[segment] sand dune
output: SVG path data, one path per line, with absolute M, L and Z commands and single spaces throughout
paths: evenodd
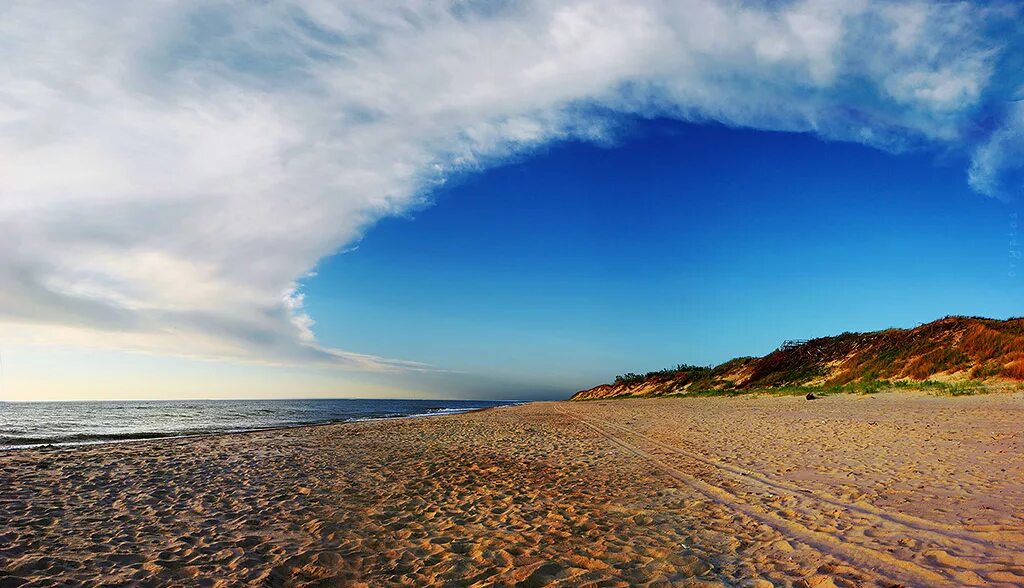
M 1019 394 L 949 399 L 907 394 L 829 397 L 812 403 L 798 398 L 710 398 L 544 403 L 445 417 L 372 422 L 225 436 L 0 453 L 0 586 L 84 585 L 335 586 L 381 585 L 754 586 L 1024 586 L 1024 398 Z

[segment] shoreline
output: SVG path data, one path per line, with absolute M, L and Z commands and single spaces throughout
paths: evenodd
M 691 400 L 730 398 L 777 399 L 802 395 L 786 393 L 775 394 L 765 390 L 735 392 L 709 395 L 701 394 L 681 394 L 650 396 L 634 396 L 630 395 L 574 399 L 517 401 L 495 406 L 472 408 L 450 412 L 413 414 L 407 415 L 358 418 L 258 428 L 183 434 L 167 433 L 155 433 L 150 437 L 128 437 L 121 439 L 112 439 L 0 446 L 0 454 L 11 451 L 56 451 L 86 447 L 154 442 L 270 432 L 284 430 L 311 428 L 379 421 L 454 416 L 505 408 L 540 403 L 592 403 L 612 401 Z M 963 398 L 977 396 L 1024 395 L 1024 389 L 1017 387 L 999 387 L 1001 388 L 984 389 L 973 394 L 943 394 L 927 389 L 895 389 L 878 392 L 838 391 L 824 391 L 816 399 L 840 396 L 853 396 L 863 398 L 870 398 L 888 394 L 910 397 Z
M 408 415 L 358 418 L 258 428 L 183 434 L 168 434 L 156 433 L 150 437 L 128 437 L 121 439 L 112 439 L 0 446 L 0 454 L 11 451 L 56 451 L 86 447 L 190 439 L 277 431 L 392 420 L 454 416 L 503 408 L 540 403 L 591 403 L 612 401 L 681 400 L 693 400 L 727 398 L 743 398 L 772 399 L 802 396 L 798 394 L 783 393 L 775 394 L 765 390 L 735 392 L 709 395 L 699 394 L 681 394 L 650 396 L 635 396 L 629 395 L 573 399 L 517 401 L 495 406 L 472 408 L 450 412 L 412 414 Z M 983 390 L 973 394 L 942 394 L 926 389 L 895 389 L 878 392 L 838 391 L 824 391 L 816 399 L 840 396 L 850 396 L 870 398 L 888 394 L 900 395 L 908 397 L 960 398 L 977 396 L 1024 395 L 1024 389 L 1003 387 Z
M 246 434 L 284 430 L 321 427 L 376 421 L 453 416 L 511 406 L 517 406 L 538 401 L 524 401 L 488 407 L 472 408 L 450 412 L 412 414 L 408 415 L 358 418 L 258 428 L 207 432 L 188 434 L 158 433 L 145 437 L 127 437 L 120 439 L 107 439 L 91 441 L 79 441 L 14 445 L 0 445 L 0 454 L 10 451 L 23 451 L 38 450 L 51 452 L 69 449 L 107 445 L 152 442 Z

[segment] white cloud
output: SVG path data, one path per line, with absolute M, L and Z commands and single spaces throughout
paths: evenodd
M 0 22 L 0 266 L 0 320 L 24 336 L 169 353 L 259 361 L 330 363 L 372 370 L 423 366 L 323 348 L 313 337 L 313 320 L 303 310 L 299 283 L 321 258 L 352 244 L 373 221 L 421 203 L 435 183 L 567 136 L 606 141 L 609 113 L 715 120 L 731 125 L 801 131 L 893 149 L 924 144 L 970 150 L 977 141 L 964 135 L 992 83 L 1004 40 L 988 37 L 991 22 L 1015 17 L 1007 10 L 946 3 L 881 3 L 822 0 L 782 3 L 616 1 L 395 3 L 300 0 L 289 2 L 95 2 L 73 4 L 9 3 Z M 970 172 L 973 187 L 995 194 L 1018 122 L 984 137 Z
M 1017 184 L 1011 187 L 1019 191 L 1024 188 L 1024 182 L 1020 181 L 1019 173 L 1024 169 L 1024 101 L 1019 101 L 1010 105 L 1002 126 L 995 130 L 974 152 L 968 176 L 971 186 L 980 192 L 996 195 L 1005 195 L 1000 183 L 1008 183 L 1003 176 L 1017 177 Z

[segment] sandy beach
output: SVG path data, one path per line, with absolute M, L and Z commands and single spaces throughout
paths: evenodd
M 798 397 L 703 398 L 539 403 L 452 416 L 357 423 L 219 436 L 0 453 L 0 587 L 65 585 L 316 586 L 442 585 L 457 586 L 834 586 L 1020 586 L 1024 584 L 1024 401 L 1022 393 L 954 398 L 904 393 L 832 396 L 810 402 Z

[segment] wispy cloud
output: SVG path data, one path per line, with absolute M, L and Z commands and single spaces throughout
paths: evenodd
M 804 132 L 896 150 L 922 147 L 960 152 L 971 158 L 969 184 L 987 195 L 1006 195 L 1005 173 L 1021 161 L 1022 117 L 1019 105 L 1010 105 L 1020 81 L 1008 55 L 1022 48 L 1014 6 L 822 0 L 742 4 L 721 1 L 409 2 L 106 2 L 70 4 L 8 3 L 0 20 L 0 310 L 0 320 L 31 336 L 157 352 L 257 361 L 337 364 L 363 369 L 418 369 L 423 366 L 325 348 L 315 341 L 312 319 L 304 312 L 299 284 L 320 259 L 350 245 L 377 219 L 422 204 L 436 184 L 561 138 L 609 140 L 609 123 L 620 114 L 717 121 L 736 126 Z

